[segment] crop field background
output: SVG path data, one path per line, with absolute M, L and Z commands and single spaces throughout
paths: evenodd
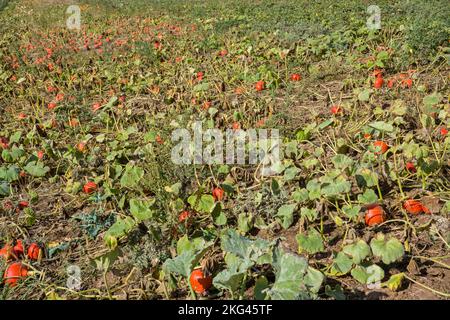
M 313 299 L 450 299 L 450 125 L 449 56 L 450 7 L 447 0 L 364 1 L 250 0 L 215 1 L 150 0 L 118 1 L 0 0 L 0 299 L 242 299 L 246 300 Z M 278 149 L 279 160 L 271 166 L 271 175 L 264 174 L 265 162 L 190 162 L 194 141 L 182 157 L 184 164 L 174 162 L 175 132 L 189 132 L 193 137 L 196 122 L 202 125 L 203 148 L 209 144 L 204 135 L 209 128 L 221 133 L 279 132 L 277 143 L 267 140 L 264 156 Z M 242 150 L 251 152 L 255 146 L 246 140 Z

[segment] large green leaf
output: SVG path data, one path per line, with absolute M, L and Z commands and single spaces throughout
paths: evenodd
M 359 282 L 366 285 L 371 284 L 373 284 L 379 282 L 384 278 L 385 274 L 383 269 L 377 265 L 375 264 L 374 264 L 367 267 L 363 266 L 357 266 L 351 271 L 351 275 Z
M 153 209 L 152 211 L 151 206 L 155 203 L 155 199 L 149 200 L 130 199 L 130 211 L 133 216 L 134 217 L 138 220 L 141 221 L 146 220 L 152 218 L 153 214 Z
M 19 168 L 17 167 L 18 166 L 12 165 L 7 168 L 5 167 L 0 167 L 0 180 L 3 180 L 8 182 L 12 182 L 18 180 L 19 176 Z
M 224 270 L 217 274 L 213 281 L 214 286 L 219 289 L 226 289 L 232 292 L 236 291 L 243 285 L 243 281 L 248 269 L 254 264 L 248 260 L 244 260 L 230 253 L 226 259 L 228 268 Z
M 274 284 L 268 293 L 268 294 L 272 300 L 291 300 L 310 297 L 307 290 L 304 280 L 305 273 L 307 272 L 308 264 L 305 258 L 293 254 L 282 252 L 280 251 L 276 258 L 277 260 L 275 264 L 279 267 L 275 271 L 276 278 Z
M 215 206 L 215 202 L 213 196 L 204 194 L 199 197 L 197 194 L 193 194 L 188 198 L 188 202 L 194 210 L 204 213 L 212 213 L 213 210 Z
M 347 255 L 342 252 L 339 252 L 335 258 L 332 265 L 331 272 L 332 274 L 337 275 L 342 275 L 348 273 L 351 269 L 353 265 L 353 261 Z
M 31 175 L 35 177 L 43 177 L 49 170 L 50 172 L 50 168 L 46 166 L 41 162 L 31 161 L 33 162 L 29 162 L 24 168 L 25 171 Z
M 386 241 L 383 234 L 379 234 L 376 238 L 372 239 L 370 245 L 374 256 L 380 257 L 384 264 L 389 264 L 398 260 L 403 257 L 404 253 L 404 249 L 401 242 L 395 238 L 390 239 Z
M 254 300 L 265 300 L 267 295 L 267 293 L 269 286 L 269 282 L 265 276 L 261 276 L 256 280 L 254 288 Z
M 325 277 L 324 277 L 323 273 L 309 266 L 306 274 L 304 278 L 304 282 L 308 290 L 313 293 L 318 293 L 320 289 Z
M 335 167 L 339 169 L 344 169 L 347 167 L 351 166 L 353 163 L 353 159 L 343 154 L 337 154 L 331 159 Z
M 305 251 L 311 254 L 312 254 L 323 251 L 324 249 L 323 241 L 321 235 L 318 231 L 314 229 L 310 229 L 307 235 L 303 234 L 298 234 L 296 237 L 298 243 L 299 249 L 299 254 L 303 251 Z
M 211 243 L 202 242 L 198 242 L 190 247 L 184 250 L 178 255 L 175 258 L 166 260 L 163 265 L 163 269 L 169 272 L 177 274 L 182 276 L 188 278 L 195 267 L 211 245 Z
M 359 264 L 366 258 L 371 254 L 370 248 L 368 244 L 364 241 L 359 239 L 356 243 L 348 245 L 343 248 L 343 252 L 350 256 L 355 264 Z
M 390 124 L 383 121 L 377 121 L 373 122 L 368 124 L 368 125 L 373 128 L 381 132 L 392 132 L 394 129 L 394 127 Z
M 268 263 L 271 259 L 272 243 L 268 241 L 261 239 L 252 240 L 245 237 L 239 235 L 237 231 L 232 229 L 228 229 L 222 234 L 221 239 L 221 245 L 223 251 L 232 253 L 242 259 L 255 263 Z
M 122 176 L 120 182 L 122 187 L 125 187 L 132 188 L 138 185 L 138 184 L 144 175 L 144 170 L 141 168 L 137 166 L 129 164 L 128 163 Z
M 362 195 L 358 195 L 358 201 L 363 204 L 370 204 L 374 203 L 378 201 L 378 197 L 375 192 L 371 189 L 367 189 Z

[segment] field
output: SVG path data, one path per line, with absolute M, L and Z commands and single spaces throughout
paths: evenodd
M 446 0 L 378 1 L 237 0 L 223 1 L 139 0 L 71 1 L 0 0 L 0 299 L 235 299 L 254 300 L 303 299 L 371 299 L 392 300 L 415 299 L 450 299 L 450 127 L 449 54 L 450 8 Z M 279 139 L 268 139 L 263 155 L 279 155 L 279 161 L 266 163 L 262 157 L 252 164 L 246 152 L 243 161 L 205 161 L 207 140 L 203 134 L 203 161 L 190 161 L 195 140 L 195 123 L 222 135 L 254 132 L 279 133 Z M 180 142 L 173 136 L 180 131 L 194 136 L 178 164 L 173 154 Z M 251 152 L 256 146 L 246 139 L 242 150 Z

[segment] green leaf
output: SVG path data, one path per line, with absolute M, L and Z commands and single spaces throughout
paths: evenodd
M 246 233 L 251 229 L 252 217 L 251 215 L 245 212 L 243 212 L 238 215 L 238 230 L 244 234 Z
M 155 203 L 155 199 L 150 200 L 150 201 L 134 199 L 130 199 L 130 211 L 133 216 L 139 221 L 147 220 L 148 219 L 152 218 L 153 214 L 153 209 L 152 211 L 151 206 Z
M 358 100 L 362 102 L 364 102 L 369 101 L 372 90 L 370 89 L 365 89 L 358 93 Z
M 9 196 L 10 194 L 10 184 L 6 181 L 4 181 L 0 180 L 0 196 Z
M 346 205 L 342 207 L 342 210 L 347 217 L 351 219 L 353 219 L 357 218 L 361 209 L 361 207 L 360 206 L 356 206 Z
M 288 181 L 293 180 L 300 171 L 297 167 L 293 166 L 287 168 L 284 173 L 283 179 L 284 181 Z
M 277 213 L 277 217 L 279 217 L 283 220 L 282 221 L 281 223 L 283 228 L 286 229 L 292 224 L 293 220 L 293 213 L 296 207 L 296 204 L 292 204 L 288 205 L 284 205 L 279 208 Z
M 234 292 L 238 290 L 242 284 L 244 278 L 247 271 L 240 271 L 225 269 L 220 272 L 214 277 L 213 282 L 214 287 L 218 288 L 219 289 L 226 289 L 230 291 L 230 292 Z
M 292 199 L 297 202 L 301 203 L 309 199 L 308 191 L 304 188 L 301 189 L 298 189 L 292 193 Z
M 41 177 L 45 176 L 46 173 L 50 171 L 50 168 L 46 166 L 44 166 L 44 164 L 40 162 L 32 161 L 33 162 L 29 162 L 24 168 L 25 171 L 29 174 L 35 177 Z
M 333 120 L 335 119 L 331 118 L 327 120 L 326 120 L 319 124 L 317 128 L 319 129 L 317 130 L 322 130 L 329 126 L 330 125 L 335 121 Z
M 17 167 L 18 166 L 12 165 L 7 168 L 5 167 L 0 167 L 0 180 L 3 180 L 8 182 L 12 182 L 18 180 L 19 176 L 19 168 Z
M 20 139 L 22 135 L 22 131 L 17 131 L 15 132 L 11 135 L 9 139 L 9 143 L 13 144 L 14 143 L 19 143 L 20 141 Z
M 137 166 L 129 164 L 127 164 L 125 170 L 125 171 L 122 176 L 120 182 L 122 187 L 128 188 L 132 188 L 138 185 L 138 184 L 144 175 L 144 170 L 141 168 Z
M 387 123 L 383 121 L 376 121 L 368 124 L 368 126 L 373 128 L 381 132 L 391 132 L 395 129 L 394 128 L 392 125 Z
M 395 238 L 389 239 L 391 240 L 386 241 L 383 234 L 379 234 L 376 238 L 372 239 L 370 245 L 374 256 L 381 257 L 384 264 L 389 264 L 398 260 L 403 257 L 404 253 L 404 249 L 401 242 Z
M 195 268 L 199 261 L 209 248 L 212 243 L 207 243 L 203 241 L 198 243 L 189 248 L 185 248 L 182 253 L 176 256 L 175 258 L 166 260 L 163 265 L 163 269 L 169 272 L 177 274 L 182 276 L 188 279 L 192 271 Z
M 319 232 L 315 229 L 311 229 L 308 231 L 308 235 L 302 234 L 298 234 L 296 237 L 298 243 L 299 249 L 299 254 L 303 251 L 309 252 L 307 253 L 311 254 L 315 254 L 315 253 L 323 251 L 324 249 L 323 241 L 321 236 Z
M 213 219 L 215 224 L 219 226 L 226 225 L 227 223 L 227 217 L 225 213 L 222 209 L 221 203 L 217 202 L 219 203 L 216 203 L 212 212 L 211 211 L 211 215 Z
M 367 189 L 364 193 L 363 195 L 358 195 L 358 201 L 363 204 L 370 204 L 375 203 L 378 201 L 378 197 L 372 189 Z
M 305 286 L 303 279 L 308 268 L 308 262 L 302 257 L 288 253 L 280 252 L 277 256 L 276 268 L 275 273 L 276 278 L 274 283 L 268 294 L 272 300 L 291 300 L 310 297 Z
M 359 239 L 356 243 L 348 245 L 343 248 L 343 252 L 350 256 L 355 264 L 359 264 L 366 258 L 371 254 L 370 248 L 368 244 L 364 241 Z
M 318 183 L 316 179 L 314 179 L 307 182 L 306 188 L 308 191 L 310 200 L 312 200 L 319 199 L 321 196 L 320 184 Z
M 325 277 L 324 277 L 323 273 L 309 266 L 308 265 L 308 270 L 304 278 L 304 282 L 308 290 L 313 293 L 318 293 L 320 289 Z
M 296 137 L 297 141 L 305 141 L 310 139 L 310 131 L 308 130 L 300 130 L 296 132 Z
M 317 210 L 315 209 L 311 209 L 304 207 L 302 207 L 300 213 L 301 217 L 305 217 L 310 221 L 312 222 L 317 218 L 318 214 Z
M 267 295 L 267 293 L 266 292 L 269 287 L 269 282 L 265 276 L 261 276 L 256 280 L 254 288 L 254 300 L 265 300 Z
M 232 229 L 228 229 L 222 234 L 221 239 L 221 246 L 223 251 L 229 252 L 234 254 L 240 258 L 254 263 L 259 262 L 263 260 L 267 260 L 271 254 L 271 247 L 272 243 L 262 239 L 251 240 L 251 239 L 239 235 L 237 231 Z
M 106 103 L 103 107 L 104 111 L 106 109 L 111 109 L 118 100 L 119 99 L 115 96 L 114 96 L 112 97 L 111 97 L 107 104 Z
M 351 270 L 351 273 L 352 277 L 362 284 L 367 284 L 367 281 L 368 275 L 365 268 L 366 267 L 360 266 L 359 265 L 357 266 Z
M 204 194 L 199 197 L 197 194 L 193 194 L 188 198 L 188 202 L 194 210 L 204 213 L 212 213 L 215 206 L 215 202 L 213 196 Z
M 353 265 L 353 263 L 351 259 L 346 255 L 342 252 L 339 252 L 335 258 L 331 269 L 331 273 L 335 275 L 342 275 L 348 273 L 351 269 Z
M 321 186 L 321 193 L 325 196 L 330 198 L 338 196 L 338 195 L 347 193 L 351 190 L 351 186 L 350 182 L 343 180 L 342 180 L 337 179 L 329 183 L 323 183 Z
M 438 104 L 442 99 L 442 95 L 438 93 L 433 93 L 433 94 L 426 96 L 423 99 L 423 103 L 427 106 L 432 106 Z
M 192 244 L 189 240 L 187 235 L 185 235 L 177 240 L 177 254 L 179 255 L 183 253 L 183 252 L 191 249 L 193 245 Z
M 384 270 L 375 264 L 374 264 L 367 267 L 361 266 L 356 266 L 351 272 L 351 274 L 359 283 L 367 285 L 379 282 L 383 279 L 385 275 Z
M 371 284 L 379 282 L 384 278 L 385 274 L 383 269 L 377 265 L 376 264 L 372 264 L 374 265 L 371 265 L 366 268 L 366 272 L 368 276 L 366 284 Z
M 359 186 L 363 188 L 366 187 L 372 187 L 377 185 L 378 183 L 378 177 L 377 173 L 374 172 L 367 168 L 360 168 L 356 173 L 355 177 L 357 181 Z
M 337 169 L 344 169 L 352 165 L 354 161 L 349 157 L 343 154 L 337 154 L 331 159 L 334 165 Z
M 193 89 L 194 92 L 198 92 L 205 91 L 209 89 L 209 84 L 206 82 L 202 82 L 202 83 L 195 85 Z
M 123 219 L 119 217 L 118 217 L 116 221 L 106 232 L 104 236 L 104 240 L 106 244 L 111 246 L 111 244 L 116 243 L 117 245 L 117 239 L 125 235 L 135 226 L 136 222 L 135 220 L 130 217 L 126 217 Z M 116 247 L 113 244 L 112 247 Z
M 226 260 L 228 268 L 224 270 L 217 274 L 213 281 L 214 286 L 219 289 L 226 289 L 232 292 L 236 291 L 243 285 L 243 281 L 248 269 L 254 264 L 248 260 L 244 260 L 232 254 L 228 254 Z

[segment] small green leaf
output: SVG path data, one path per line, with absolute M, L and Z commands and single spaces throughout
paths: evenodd
M 215 203 L 214 198 L 213 196 L 208 194 L 208 195 L 204 194 L 199 197 L 197 194 L 193 194 L 188 198 L 188 202 L 194 210 L 204 213 L 212 213 L 214 208 L 215 208 Z
M 391 132 L 395 129 L 394 128 L 391 124 L 389 124 L 383 121 L 377 121 L 368 124 L 369 126 L 381 132 Z
M 370 89 L 366 89 L 358 93 L 358 100 L 362 102 L 364 102 L 369 101 L 372 90 Z
M 284 181 L 288 181 L 293 180 L 300 171 L 297 167 L 293 166 L 287 168 L 284 173 L 283 179 Z
M 293 213 L 296 207 L 296 204 L 292 204 L 288 205 L 284 205 L 279 208 L 277 213 L 277 217 L 279 217 L 283 220 L 282 221 L 281 223 L 283 228 L 286 229 L 292 224 L 293 220 Z
M 147 220 L 148 219 L 152 218 L 153 214 L 153 209 L 152 211 L 151 206 L 155 203 L 155 199 L 153 199 L 149 201 L 145 200 L 131 199 L 130 202 L 130 211 L 133 216 L 139 221 Z
M 310 221 L 312 222 L 317 218 L 318 214 L 317 210 L 315 209 L 311 209 L 304 207 L 302 207 L 300 213 L 301 217 L 305 217 Z
M 140 181 L 144 175 L 144 170 L 141 168 L 137 166 L 129 164 L 126 165 L 125 171 L 121 178 L 120 182 L 123 188 L 124 187 L 132 188 L 136 186 L 137 186 Z
M 362 284 L 367 284 L 367 281 L 368 275 L 365 268 L 363 266 L 359 266 L 359 265 L 357 266 L 351 270 L 351 273 L 352 277 Z
M 389 288 L 389 289 L 393 291 L 397 291 L 401 286 L 404 278 L 404 273 L 399 273 L 391 276 L 388 281 L 383 284 Z
M 308 191 L 306 189 L 302 188 L 303 189 L 298 189 L 292 193 L 292 199 L 297 202 L 301 203 L 309 199 Z
M 346 205 L 342 207 L 342 211 L 344 212 L 345 216 L 346 216 L 351 219 L 353 219 L 357 218 L 361 209 L 361 207 L 360 206 L 356 206 Z
M 348 273 L 351 269 L 353 265 L 353 263 L 351 259 L 346 255 L 342 252 L 339 252 L 335 258 L 331 269 L 331 273 L 337 275 L 342 275 Z
M 337 169 L 344 169 L 352 165 L 354 161 L 349 157 L 343 154 L 337 154 L 331 159 L 334 165 Z
M 116 221 L 106 232 L 104 238 L 105 243 L 111 247 L 113 248 L 116 246 L 110 244 L 116 244 L 117 246 L 117 239 L 124 236 L 125 235 L 135 226 L 136 222 L 135 220 L 130 217 L 126 217 L 123 219 L 119 217 Z
M 363 195 L 358 195 L 358 201 L 363 204 L 370 204 L 375 203 L 378 201 L 378 197 L 372 189 L 367 189 L 364 193 Z

